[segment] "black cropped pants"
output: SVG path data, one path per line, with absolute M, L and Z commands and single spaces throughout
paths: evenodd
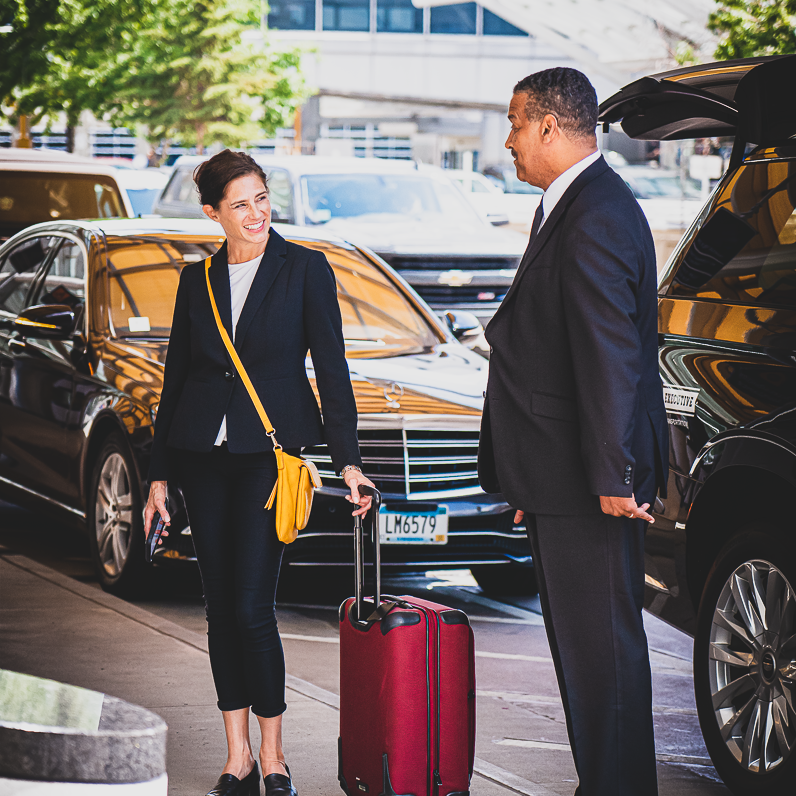
M 285 711 L 285 661 L 275 613 L 275 597 L 284 544 L 278 540 L 275 528 L 275 511 L 263 509 L 278 475 L 274 453 L 232 454 L 224 443 L 209 453 L 178 451 L 178 474 L 186 505 L 204 590 L 210 659 L 220 710 L 229 711 L 251 707 L 255 714 L 265 718 L 278 716 Z

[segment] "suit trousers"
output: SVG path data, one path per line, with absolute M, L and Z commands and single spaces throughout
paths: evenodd
M 571 516 L 525 515 L 532 550 L 544 619 L 566 717 L 568 735 L 579 779 L 578 796 L 655 796 L 657 792 L 656 762 L 653 730 L 651 674 L 647 641 L 642 621 L 644 586 L 644 549 L 645 521 L 599 514 Z
M 277 467 L 273 452 L 233 454 L 222 444 L 209 453 L 178 451 L 177 472 L 185 500 L 205 597 L 210 661 L 220 710 L 229 711 L 251 707 L 256 715 L 267 718 L 279 715 L 285 711 L 285 661 L 275 611 L 275 597 L 284 544 L 276 536 L 274 509 L 267 512 L 264 508 L 277 477 Z

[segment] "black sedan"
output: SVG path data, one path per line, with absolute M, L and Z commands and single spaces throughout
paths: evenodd
M 214 253 L 222 241 L 221 228 L 207 221 L 157 219 L 47 223 L 28 228 L 0 246 L 0 497 L 53 510 L 87 527 L 99 577 L 105 589 L 120 591 L 137 587 L 145 575 L 141 516 L 154 420 L 157 412 L 176 290 L 181 267 Z M 279 231 L 288 239 L 324 251 L 336 274 L 350 370 L 359 412 L 359 434 L 365 469 L 385 496 L 380 522 L 384 565 L 388 571 L 470 567 L 483 587 L 532 591 L 534 584 L 525 530 L 513 525 L 512 512 L 500 496 L 485 495 L 477 484 L 476 457 L 487 362 L 461 345 L 407 284 L 379 258 L 338 239 L 284 226 Z M 352 564 L 352 524 L 344 483 L 333 474 L 327 451 L 321 446 L 304 452 L 318 464 L 323 480 L 309 525 L 284 555 L 289 575 Z M 191 532 L 178 488 L 170 483 L 173 530 L 156 557 L 160 565 L 194 559 Z M 312 382 L 312 361 L 306 363 Z

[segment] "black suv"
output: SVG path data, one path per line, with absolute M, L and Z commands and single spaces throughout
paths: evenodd
M 709 753 L 724 782 L 737 794 L 793 794 L 796 777 L 796 562 L 794 506 L 796 499 L 796 108 L 792 93 L 796 78 L 796 55 L 701 65 L 647 77 L 633 83 L 602 104 L 600 122 L 620 122 L 626 133 L 640 139 L 663 140 L 735 135 L 729 169 L 663 269 L 659 279 L 659 359 L 670 432 L 668 499 L 656 503 L 656 521 L 647 534 L 647 609 L 694 636 L 694 683 L 700 722 Z

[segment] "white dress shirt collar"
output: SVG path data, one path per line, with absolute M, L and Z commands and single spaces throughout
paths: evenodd
M 545 192 L 542 198 L 543 214 L 543 218 L 540 228 L 549 217 L 556 205 L 568 188 L 580 174 L 600 158 L 601 154 L 599 149 L 573 165 L 554 180 Z

